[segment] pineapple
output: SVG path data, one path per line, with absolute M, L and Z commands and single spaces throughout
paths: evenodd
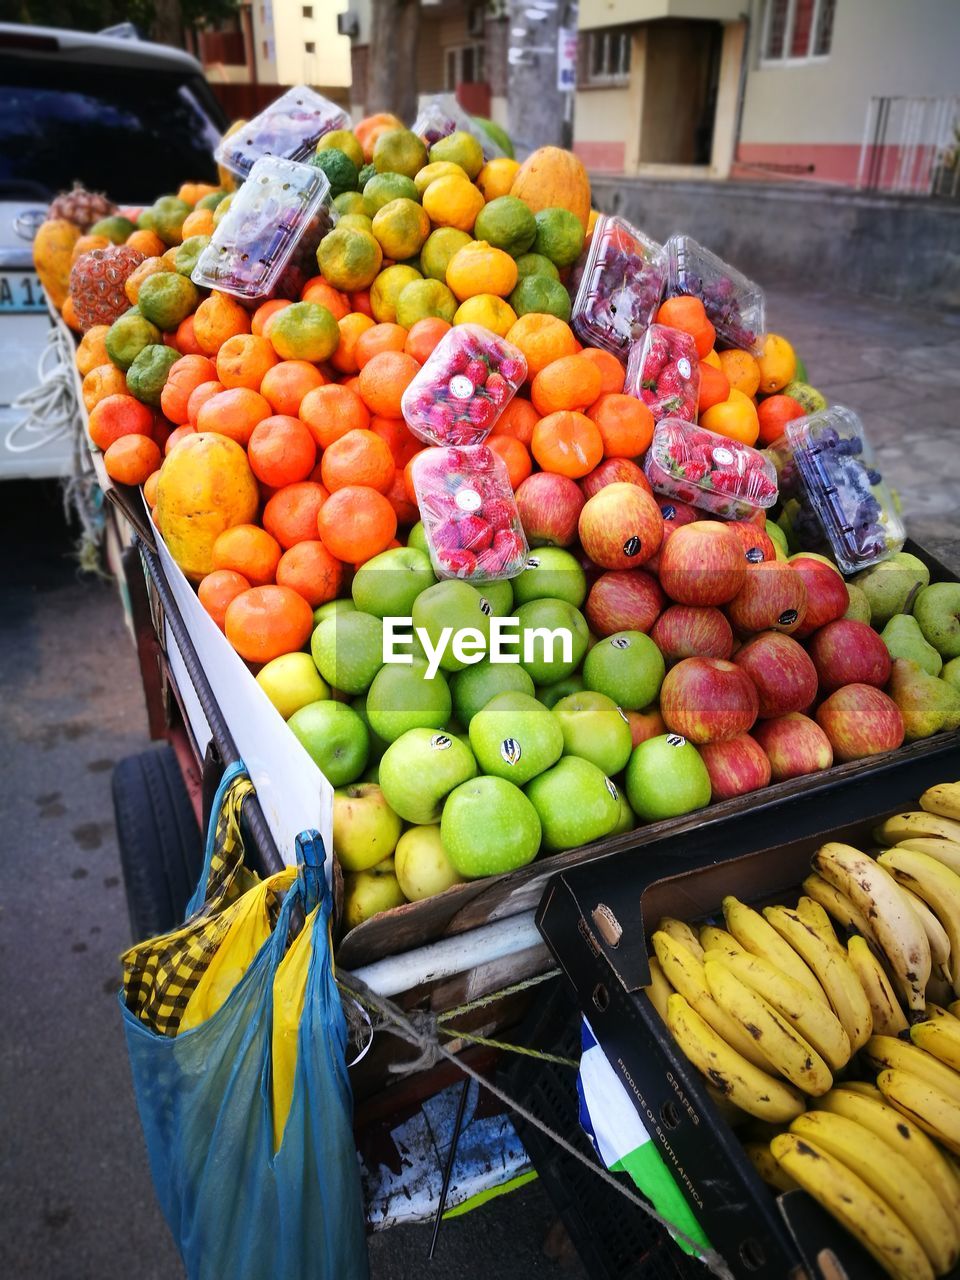
M 90 192 L 76 182 L 72 191 L 58 195 L 51 204 L 47 213 L 48 219 L 64 219 L 78 227 L 85 232 L 100 219 L 116 213 L 118 207 L 103 194 Z
M 124 288 L 126 280 L 144 260 L 145 255 L 131 246 L 123 245 L 112 245 L 106 248 L 93 250 L 77 259 L 70 272 L 70 294 L 77 319 L 83 333 L 98 324 L 110 325 L 131 306 Z

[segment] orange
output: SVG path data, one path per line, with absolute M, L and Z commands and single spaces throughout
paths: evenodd
M 188 423 L 196 429 L 200 410 L 207 401 L 224 390 L 218 380 L 202 383 L 190 393 L 187 404 Z
M 143 493 L 144 499 L 152 511 L 156 506 L 160 471 L 158 469 L 149 475 L 143 485 Z
M 78 346 L 75 357 L 76 368 L 83 377 L 94 368 L 108 364 L 110 360 L 105 344 L 105 338 L 110 326 L 104 325 L 95 325 L 85 333 Z
M 751 398 L 756 395 L 760 381 L 760 367 L 755 357 L 748 352 L 738 349 L 731 349 L 719 353 L 720 366 L 731 387 Z
M 636 458 L 648 449 L 652 441 L 655 423 L 651 411 L 642 401 L 621 393 L 609 393 L 600 397 L 588 412 L 588 416 L 595 424 L 600 432 L 605 457 Z
M 533 456 L 543 470 L 577 479 L 587 474 L 597 466 L 603 457 L 603 440 L 597 425 L 581 412 L 562 410 L 541 419 L 534 430 L 531 446 Z
M 370 420 L 369 429 L 382 439 L 389 448 L 396 467 L 401 469 L 405 467 L 415 453 L 419 452 L 423 445 L 410 431 L 404 420 L 377 416 L 373 416 Z
M 318 275 L 310 278 L 303 287 L 300 298 L 301 302 L 308 302 L 321 305 L 331 312 L 338 321 L 345 317 L 351 310 L 350 300 L 347 294 L 333 287 L 322 276 Z
M 414 323 L 408 332 L 403 350 L 421 364 L 423 364 L 446 333 L 452 327 L 449 322 L 439 317 L 427 317 Z
M 151 408 L 127 394 L 109 395 L 95 405 L 89 416 L 88 428 L 91 439 L 98 448 L 105 451 L 118 439 L 125 435 L 137 434 L 152 437 L 154 417 Z
M 276 571 L 277 584 L 291 588 L 303 597 L 312 608 L 336 598 L 340 589 L 344 570 L 343 564 L 329 552 L 322 542 L 317 539 L 299 542 L 286 551 L 281 558 Z
M 516 160 L 505 157 L 489 160 L 481 170 L 476 179 L 476 184 L 488 203 L 494 199 L 509 194 L 520 165 Z
M 241 657 L 252 663 L 264 663 L 282 655 L 303 649 L 313 629 L 313 612 L 306 600 L 290 587 L 268 585 L 253 588 L 236 596 L 226 608 L 224 620 L 224 629 L 228 640 Z
M 236 302 L 225 294 L 214 292 L 199 305 L 194 315 L 194 337 L 202 352 L 214 356 L 229 337 L 252 332 L 249 314 Z
M 72 297 L 68 295 L 61 308 L 61 316 L 68 327 L 78 332 L 80 331 L 80 325 L 76 313 Z
M 682 330 L 694 337 L 698 356 L 703 357 L 712 349 L 716 335 L 714 327 L 707 316 L 703 303 L 699 298 L 687 295 L 681 295 L 666 300 L 660 307 L 656 316 L 657 323 Z
M 373 318 L 372 306 L 371 306 L 369 289 L 354 291 L 349 296 L 352 310 Z
M 370 430 L 351 430 L 329 445 L 324 451 L 321 462 L 321 473 L 323 484 L 331 493 L 351 485 L 367 486 L 385 494 L 392 485 L 396 468 L 389 446 L 380 436 Z
M 492 436 L 512 436 L 526 446 L 530 445 L 535 427 L 540 416 L 530 401 L 517 395 L 507 406 L 496 422 L 492 430 Z
M 721 369 L 720 359 L 715 349 L 711 349 L 707 354 L 700 358 L 702 364 L 709 365 L 718 370 Z
M 223 531 L 215 540 L 212 551 L 212 562 L 215 569 L 228 569 L 243 575 L 253 587 L 273 583 L 281 552 L 279 544 L 267 531 L 254 524 L 238 524 Z
M 317 517 L 322 506 L 329 496 L 327 490 L 319 483 L 308 480 L 280 487 L 268 500 L 263 510 L 262 521 L 264 527 L 285 550 L 300 542 L 316 539 L 317 533 Z
M 204 354 L 196 340 L 195 331 L 195 316 L 191 313 L 177 327 L 174 337 L 174 346 L 183 354 Z
M 438 178 L 427 186 L 422 195 L 422 204 L 434 226 L 451 226 L 468 233 L 472 231 L 476 219 L 485 203 L 483 195 L 466 176 L 462 177 L 451 175 Z
M 196 435 L 197 433 L 195 428 L 189 425 L 183 425 L 178 427 L 170 433 L 165 442 L 163 447 L 165 456 L 169 454 L 185 437 Z
M 368 330 L 376 326 L 372 316 L 353 310 L 338 320 L 340 339 L 337 349 L 330 358 L 330 362 L 334 369 L 341 373 L 348 374 L 358 373 L 360 367 L 357 360 L 356 347 L 361 336 Z
M 228 437 L 242 445 L 246 445 L 255 426 L 270 415 L 270 405 L 259 393 L 245 387 L 237 387 L 223 390 L 209 398 L 200 408 L 195 425 L 200 432 L 211 431 Z
M 373 151 L 377 140 L 383 133 L 405 128 L 404 122 L 391 113 L 381 112 L 364 117 L 354 126 L 352 131 L 363 151 L 364 160 L 368 162 L 372 161 Z
M 286 360 L 276 364 L 266 372 L 259 388 L 260 393 L 270 404 L 275 413 L 297 416 L 304 398 L 309 392 L 325 384 L 325 377 L 312 363 L 301 360 Z
M 201 604 L 219 628 L 223 629 L 226 609 L 233 599 L 241 593 L 250 589 L 251 584 L 243 575 L 232 570 L 215 570 L 202 578 L 198 586 L 198 596 Z
M 187 407 L 190 396 L 194 389 L 202 383 L 217 380 L 217 370 L 213 362 L 205 356 L 195 355 L 185 355 L 171 366 L 161 393 L 160 406 L 166 418 L 178 425 L 187 423 L 189 417 Z
M 132 485 L 142 485 L 152 473 L 160 468 L 162 459 L 160 448 L 152 438 L 146 435 L 133 433 L 121 436 L 106 449 L 103 459 L 108 476 L 117 483 Z
M 796 377 L 797 360 L 794 349 L 786 339 L 776 334 L 767 334 L 764 340 L 763 350 L 758 362 L 760 373 L 759 389 L 764 395 L 779 392 Z
M 507 435 L 489 437 L 486 443 L 491 450 L 500 457 L 506 466 L 511 486 L 515 490 L 533 471 L 532 461 L 526 446 L 514 437 Z
M 95 405 L 108 396 L 126 393 L 127 389 L 125 374 L 111 363 L 91 369 L 84 377 L 81 390 L 85 407 L 89 413 Z
M 531 312 L 519 318 L 506 334 L 506 339 L 520 349 L 527 361 L 528 375 L 531 379 L 550 363 L 564 356 L 575 354 L 577 350 L 576 340 L 570 326 L 558 318 L 548 314 Z
M 411 501 L 407 493 L 404 472 L 398 469 L 395 473 L 394 481 L 385 495 L 393 508 L 400 525 L 411 525 L 417 522 L 420 518 L 419 510 L 415 502 Z
M 363 364 L 359 377 L 359 393 L 367 407 L 374 413 L 389 417 L 401 417 L 401 400 L 403 393 L 418 371 L 420 367 L 412 357 L 402 352 L 384 351 Z
M 787 423 L 796 418 L 803 416 L 805 411 L 800 403 L 789 395 L 777 394 L 761 400 L 757 409 L 759 428 L 758 443 L 764 447 L 773 443 L 785 432 Z
M 446 273 L 446 283 L 460 302 L 480 294 L 493 294 L 502 298 L 507 296 L 516 285 L 518 273 L 515 260 L 502 249 L 493 247 L 485 241 L 478 240 L 470 243 L 457 251 L 448 263 Z
M 403 327 L 393 323 L 380 323 L 366 329 L 357 339 L 354 350 L 358 371 L 362 370 L 366 363 L 376 355 L 384 351 L 402 352 L 406 341 L 407 331 Z
M 700 382 L 698 412 L 701 414 L 714 405 L 720 403 L 728 398 L 730 390 L 730 384 L 726 375 L 721 369 L 710 364 L 705 361 L 700 361 Z
M 585 361 L 580 354 L 562 357 L 550 363 L 535 376 L 531 385 L 531 399 L 535 408 L 542 417 L 560 410 L 585 410 L 601 395 L 602 375 L 598 367 L 591 361 Z
M 212 209 L 194 209 L 184 220 L 182 227 L 182 236 L 184 240 L 195 235 L 212 236 L 215 227 Z
M 727 400 L 715 405 L 700 416 L 700 425 L 709 430 L 751 446 L 756 443 L 759 433 L 759 422 L 757 409 L 752 400 L 734 386 Z
M 287 415 L 275 415 L 263 419 L 253 428 L 247 448 L 250 467 L 259 481 L 274 488 L 306 480 L 313 470 L 316 460 L 316 446 L 309 428 L 298 418 Z
M 244 387 L 257 391 L 265 375 L 279 360 L 271 343 L 264 337 L 258 337 L 251 334 L 240 334 L 230 338 L 221 346 L 216 358 L 216 375 L 225 388 Z
M 358 563 L 366 560 L 386 549 L 395 536 L 397 525 L 397 516 L 389 500 L 376 490 L 365 486 L 353 485 L 341 489 L 330 496 L 320 509 L 317 521 L 320 538 L 331 553 L 347 563 Z
M 309 429 L 317 445 L 324 450 L 342 436 L 356 429 L 368 429 L 370 421 L 369 412 L 358 394 L 349 388 L 334 382 L 309 391 L 300 405 L 299 416 Z
M 601 394 L 622 392 L 625 379 L 625 369 L 619 360 L 610 352 L 599 348 L 585 347 L 580 354 L 584 358 L 596 364 L 601 373 Z
M 272 299 L 260 305 L 251 317 L 251 332 L 257 336 L 264 336 L 264 329 L 267 323 L 275 313 L 291 305 L 291 301 L 284 299 Z
M 167 249 L 166 245 L 155 232 L 144 229 L 137 229 L 124 241 L 127 246 L 135 248 L 147 258 L 163 255 Z
M 177 194 L 177 198 L 192 206 L 196 205 L 201 199 L 218 191 L 219 188 L 211 184 L 187 181 L 181 184 Z

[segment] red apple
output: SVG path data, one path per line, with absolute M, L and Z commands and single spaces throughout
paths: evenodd
M 668 538 L 675 530 L 686 524 L 695 522 L 701 519 L 702 514 L 693 507 L 684 503 L 655 495 L 664 520 L 663 536 L 659 550 L 648 563 L 648 568 L 655 573 L 659 573 L 659 559 Z
M 576 541 L 578 520 L 585 500 L 579 486 L 571 478 L 547 472 L 537 472 L 525 479 L 517 488 L 515 496 L 522 526 L 531 546 L 551 545 L 569 547 Z
M 608 485 L 619 482 L 635 484 L 652 494 L 651 486 L 643 470 L 630 459 L 617 457 L 605 459 L 596 468 L 581 479 L 580 486 L 588 499 Z
M 587 598 L 584 611 L 591 629 L 597 635 L 605 637 L 624 630 L 637 630 L 648 633 L 664 607 L 665 598 L 656 578 L 643 570 L 606 571 L 594 583 Z
M 728 523 L 728 528 L 737 535 L 741 542 L 744 555 L 748 563 L 752 565 L 764 560 L 772 561 L 776 560 L 776 551 L 773 541 L 763 528 L 759 527 L 751 521 L 733 521 Z
M 748 731 L 756 720 L 759 704 L 758 693 L 750 678 L 733 663 L 720 659 L 693 657 L 683 659 L 668 671 L 661 687 L 660 710 L 669 731 L 682 735 L 696 744 L 725 741 Z
M 806 608 L 806 587 L 802 577 L 788 563 L 774 560 L 761 562 L 748 568 L 740 591 L 727 607 L 727 615 L 736 631 L 743 635 L 769 630 L 790 633 L 802 624 Z
M 712 797 L 714 801 L 727 799 L 746 794 L 766 786 L 771 781 L 771 766 L 768 757 L 753 737 L 744 733 L 726 741 L 707 743 L 700 746 L 699 750 L 710 777 Z
M 903 742 L 905 730 L 902 714 L 893 699 L 871 684 L 853 683 L 839 688 L 822 703 L 816 713 L 817 721 L 829 739 L 836 758 L 841 761 L 849 761 L 895 749 Z
M 815 699 L 818 689 L 817 671 L 810 657 L 800 644 L 789 636 L 775 631 L 767 631 L 749 639 L 737 651 L 732 660 L 753 680 L 759 695 L 759 719 L 769 719 L 809 708 Z
M 666 734 L 667 729 L 662 716 L 657 706 L 652 706 L 644 710 L 628 710 L 624 711 L 631 729 L 632 742 L 634 747 L 651 738 Z
M 807 646 L 817 671 L 822 693 L 829 693 L 846 685 L 859 683 L 881 687 L 888 681 L 891 671 L 891 658 L 883 640 L 868 624 L 851 619 L 840 618 L 829 623 L 815 632 Z
M 849 606 L 849 597 L 846 584 L 838 569 L 822 559 L 806 555 L 798 555 L 790 558 L 788 562 L 803 579 L 807 589 L 807 608 L 803 623 L 795 633 L 798 639 L 805 638 L 821 627 L 837 619 L 843 618 Z
M 833 764 L 833 749 L 827 736 L 816 722 L 804 714 L 794 712 L 769 720 L 759 721 L 753 728 L 752 735 L 759 743 L 770 761 L 773 781 L 779 782 L 827 769 Z
M 617 482 L 606 486 L 586 501 L 579 518 L 579 535 L 584 551 L 597 564 L 606 569 L 629 569 L 641 566 L 656 552 L 662 539 L 663 520 L 656 502 L 652 496 L 635 484 Z
M 733 635 L 728 621 L 720 609 L 710 606 L 671 605 L 657 619 L 650 633 L 668 664 L 684 658 L 698 656 L 729 659 L 733 649 Z
M 699 520 L 674 529 L 669 536 L 659 560 L 659 573 L 661 585 L 669 598 L 677 603 L 702 606 L 723 604 L 733 599 L 743 586 L 748 569 L 737 537 L 721 522 Z

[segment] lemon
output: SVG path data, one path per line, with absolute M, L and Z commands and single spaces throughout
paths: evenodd
M 404 288 L 413 282 L 423 280 L 420 274 L 414 267 L 398 264 L 387 268 L 379 273 L 370 288 L 370 305 L 375 320 L 380 323 L 389 322 L 396 322 L 396 314 L 397 301 Z
M 478 139 L 466 131 L 458 130 L 433 144 L 428 155 L 431 162 L 450 161 L 461 166 L 471 180 L 477 177 L 484 165 L 484 160 L 482 146 Z
M 430 220 L 428 214 L 420 204 L 407 198 L 398 198 L 381 207 L 373 218 L 372 231 L 386 256 L 398 262 L 416 255 L 430 233 Z
M 472 242 L 458 251 L 451 260 L 447 268 L 446 283 L 460 301 L 481 294 L 494 294 L 502 298 L 511 292 L 517 282 L 517 269 L 514 260 L 505 252 L 481 240 Z
M 480 294 L 469 298 L 460 305 L 455 314 L 453 321 L 455 325 L 470 323 L 482 325 L 503 338 L 518 318 L 507 302 L 493 294 Z

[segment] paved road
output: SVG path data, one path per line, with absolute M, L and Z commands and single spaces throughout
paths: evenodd
M 0 866 L 0 1105 L 4 1119 L 0 1155 L 0 1275 L 16 1280 L 172 1280 L 183 1273 L 155 1204 L 132 1097 L 116 1005 L 117 955 L 130 940 L 110 807 L 110 771 L 117 760 L 146 746 L 145 720 L 134 657 L 112 586 L 77 574 L 54 492 L 37 487 L 4 489 L 2 591 L 0 610 Z M 888 305 L 777 295 L 770 298 L 771 326 L 795 339 L 815 381 L 834 400 L 862 409 L 887 475 L 903 494 L 912 531 L 960 565 L 954 511 L 960 479 L 956 410 L 960 380 L 960 315 L 941 317 Z M 451 1278 L 580 1277 L 577 1264 L 562 1265 L 545 1256 L 541 1247 L 554 1215 L 537 1184 L 444 1227 L 431 1275 Z M 405 1280 L 424 1269 L 429 1228 L 402 1228 L 372 1242 L 374 1280 Z

